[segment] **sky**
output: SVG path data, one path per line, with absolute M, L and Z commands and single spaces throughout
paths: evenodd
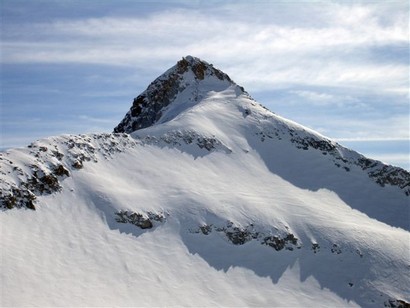
M 226 73 L 255 99 L 274 112 L 315 130 L 339 143 L 368 156 L 409 170 L 409 2 L 404 0 L 386 1 L 225 1 L 205 0 L 182 1 L 94 0 L 85 1 L 71 0 L 0 0 L 1 28 L 1 107 L 0 111 L 1 135 L 1 149 L 24 146 L 37 139 L 67 133 L 111 132 L 131 106 L 133 98 L 143 91 L 152 81 L 186 55 L 196 56 L 212 64 Z

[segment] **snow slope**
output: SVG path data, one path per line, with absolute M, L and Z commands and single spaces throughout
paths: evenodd
M 26 148 L 10 150 L 0 155 L 1 223 L 1 306 L 213 306 L 324 306 L 398 306 L 410 302 L 409 174 L 405 170 L 368 159 L 310 130 L 270 112 L 257 103 L 225 74 L 198 58 L 186 57 L 156 80 L 140 95 L 113 134 L 65 135 L 37 141 Z

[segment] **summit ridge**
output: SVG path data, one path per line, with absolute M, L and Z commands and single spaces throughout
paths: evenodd
M 114 132 L 118 133 L 123 132 L 128 133 L 151 126 L 159 122 L 164 113 L 165 109 L 174 101 L 176 101 L 178 97 L 184 101 L 198 102 L 201 97 L 199 91 L 203 88 L 219 91 L 235 84 L 227 74 L 216 68 L 212 65 L 196 57 L 185 56 L 175 65 L 153 81 L 143 93 L 134 98 L 132 106 L 125 116 L 123 120 L 114 128 Z M 243 92 L 244 88 L 237 86 Z

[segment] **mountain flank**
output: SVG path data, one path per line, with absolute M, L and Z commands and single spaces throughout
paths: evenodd
M 257 102 L 226 74 L 203 60 L 188 55 L 156 79 L 133 100 L 131 108 L 111 133 L 64 135 L 37 140 L 24 148 L 12 149 L 0 153 L 0 160 L 1 290 L 0 304 L 6 306 L 244 306 L 266 307 L 287 306 L 297 307 L 318 306 L 409 307 L 410 226 L 409 221 L 410 173 L 403 169 L 368 158 L 331 140 L 314 131 L 274 113 Z

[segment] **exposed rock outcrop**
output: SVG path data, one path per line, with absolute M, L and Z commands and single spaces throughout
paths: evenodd
M 114 128 L 114 132 L 121 133 L 131 133 L 139 129 L 145 128 L 153 125 L 159 121 L 165 108 L 173 102 L 177 95 L 188 87 L 198 88 L 201 81 L 207 78 L 215 78 L 221 81 L 225 81 L 229 84 L 234 84 L 228 75 L 213 67 L 213 65 L 192 56 L 188 56 L 177 62 L 177 64 L 150 84 L 144 92 L 134 99 L 132 106 L 121 122 Z M 195 99 L 195 95 L 193 90 L 193 99 Z

